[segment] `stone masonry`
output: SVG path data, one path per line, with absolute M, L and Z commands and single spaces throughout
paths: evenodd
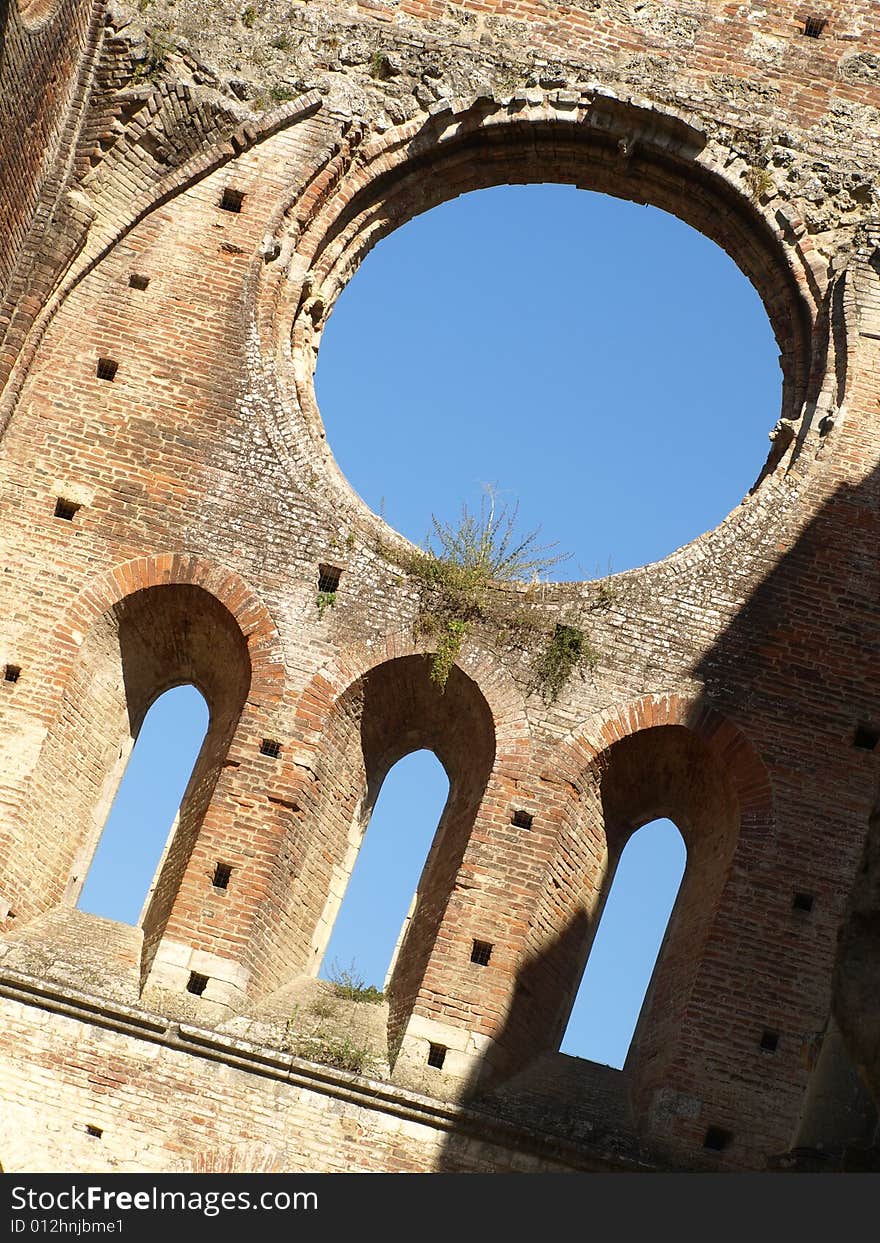
M 131 9 L 101 0 L 5 0 L 0 6 L 0 932 L 0 1165 L 14 1171 L 207 1169 L 485 1171 L 854 1169 L 875 1166 L 880 1070 L 880 207 L 880 24 L 869 0 L 822 4 L 604 0 L 253 0 L 143 0 Z M 779 344 L 784 394 L 768 457 L 755 445 L 756 487 L 723 523 L 659 563 L 596 582 L 496 588 L 496 608 L 529 615 L 521 634 L 482 621 L 471 628 L 442 694 L 428 676 L 436 639 L 418 623 L 425 589 L 406 568 L 408 545 L 357 499 L 328 451 L 312 381 L 323 323 L 369 247 L 411 216 L 480 186 L 560 181 L 670 210 L 724 247 L 760 292 Z M 451 790 L 381 1004 L 341 998 L 315 977 L 373 803 L 392 764 L 422 746 L 437 753 Z M 616 1072 L 557 1052 L 616 861 L 631 832 L 658 815 L 675 819 L 689 850 L 686 875 L 625 1068 Z M 192 681 L 210 704 L 210 729 L 138 928 L 77 912 L 77 898 L 129 751 L 150 704 L 167 688 Z M 534 675 L 558 625 L 581 629 L 598 655 L 596 669 L 547 696 Z M 319 577 L 338 576 L 335 607 L 318 607 Z M 474 940 L 493 946 L 488 964 L 471 961 Z M 231 869 L 225 889 L 212 884 L 218 862 Z

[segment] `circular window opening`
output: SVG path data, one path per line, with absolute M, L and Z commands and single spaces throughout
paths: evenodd
M 589 578 L 655 561 L 719 523 L 745 496 L 766 460 L 767 434 L 780 414 L 782 381 L 778 347 L 760 297 L 728 255 L 712 241 L 664 211 L 564 185 L 499 186 L 469 193 L 413 219 L 378 244 L 341 295 L 322 335 L 315 382 L 324 425 L 338 464 L 365 502 L 408 538 L 422 544 L 433 517 L 454 522 L 463 502 L 476 509 L 484 485 L 496 485 L 501 501 L 518 505 L 521 531 L 537 528 L 572 556 L 552 576 L 558 579 Z

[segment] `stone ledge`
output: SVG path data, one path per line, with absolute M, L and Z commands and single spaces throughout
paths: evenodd
M 133 1007 L 106 1001 L 72 988 L 46 983 L 21 973 L 0 971 L 0 997 L 25 1005 L 34 1006 L 83 1022 L 98 1025 L 122 1035 L 162 1045 L 170 1050 L 218 1062 L 235 1069 L 289 1083 L 293 1087 L 329 1096 L 355 1106 L 389 1114 L 402 1120 L 532 1154 L 569 1166 L 572 1171 L 652 1171 L 658 1167 L 648 1160 L 635 1160 L 572 1143 L 561 1137 L 519 1126 L 467 1107 L 448 1105 L 399 1087 L 273 1051 L 196 1026 L 172 1022 Z

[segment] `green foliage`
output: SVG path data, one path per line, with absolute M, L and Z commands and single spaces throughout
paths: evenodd
M 566 558 L 552 551 L 556 545 L 539 545 L 537 528 L 520 538 L 516 532 L 518 508 L 498 503 L 494 487 L 485 490 L 478 513 L 472 513 L 465 504 L 458 523 L 445 523 L 432 516 L 433 534 L 428 537 L 425 548 L 403 558 L 403 568 L 423 586 L 423 597 L 418 630 L 436 640 L 436 650 L 431 656 L 430 680 L 442 691 L 459 656 L 463 643 L 473 623 L 488 620 L 508 628 L 515 620 L 509 616 L 503 619 L 493 601 L 498 585 L 539 580 L 540 575 Z
M 432 516 L 433 533 L 440 547 L 434 549 L 428 536 L 428 552 L 442 569 L 438 572 L 444 579 L 464 588 L 478 587 L 493 582 L 526 582 L 537 578 L 567 558 L 565 554 L 552 553 L 556 545 L 538 545 L 538 528 L 521 537 L 516 534 L 518 506 L 499 505 L 494 487 L 487 487 L 484 492 L 479 513 L 474 515 L 465 504 L 458 524 L 442 523 Z
M 156 81 L 165 67 L 168 58 L 175 49 L 175 43 L 169 28 L 157 27 L 146 32 L 147 43 L 144 58 L 136 67 L 133 74 L 133 80 L 137 82 L 146 80 Z
M 257 19 L 258 15 L 256 8 L 249 4 L 243 11 L 241 15 L 241 24 L 247 29 L 251 29 L 254 25 Z
M 368 1046 L 356 1042 L 346 1035 L 324 1035 L 314 1054 L 314 1058 L 324 1064 L 346 1071 L 357 1074 L 367 1073 L 372 1067 L 373 1057 Z
M 329 978 L 334 987 L 334 993 L 338 997 L 359 1002 L 379 1003 L 384 1001 L 384 993 L 371 985 L 367 985 L 358 971 L 353 960 L 348 968 L 343 968 L 334 960 L 329 973 Z
M 765 167 L 751 166 L 744 172 L 743 179 L 748 190 L 752 202 L 757 203 L 763 198 L 768 197 L 774 188 L 773 178 Z
M 295 92 L 288 87 L 281 84 L 275 84 L 270 88 L 269 95 L 272 101 L 278 103 L 287 102 L 295 98 Z
M 581 629 L 565 624 L 557 624 L 536 665 L 536 675 L 544 697 L 550 703 L 555 702 L 568 679 L 578 667 L 594 668 L 597 662 L 597 654 Z
M 270 40 L 270 45 L 273 49 L 286 52 L 291 50 L 294 46 L 293 41 L 287 33 L 280 33 Z
M 370 66 L 370 71 L 373 78 L 382 81 L 386 81 L 393 77 L 395 70 L 388 56 L 380 50 L 376 50 L 371 57 Z
M 337 591 L 318 591 L 316 601 L 320 614 L 323 615 L 327 608 L 335 607 L 337 599 Z

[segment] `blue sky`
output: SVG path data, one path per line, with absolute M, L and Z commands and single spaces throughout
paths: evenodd
M 760 471 L 780 405 L 781 381 L 776 344 L 757 293 L 721 249 L 666 213 L 564 186 L 501 187 L 464 196 L 411 221 L 375 247 L 341 297 L 323 334 L 315 385 L 330 446 L 352 485 L 370 507 L 419 544 L 430 530 L 431 515 L 454 521 L 464 501 L 476 509 L 486 483 L 518 509 L 522 532 L 541 527 L 541 537 L 572 556 L 551 575 L 558 579 L 595 577 L 657 560 L 719 522 L 740 501 Z M 683 844 L 673 825 L 659 821 L 638 833 L 624 851 L 562 1048 L 572 1054 L 621 1065 L 683 867 Z M 381 791 L 321 973 L 336 963 L 380 987 L 446 796 L 446 779 L 436 759 L 423 751 L 398 763 Z M 203 701 L 192 690 L 178 689 L 156 703 L 143 728 L 81 901 L 82 907 L 134 923 L 197 752 L 205 721 Z

